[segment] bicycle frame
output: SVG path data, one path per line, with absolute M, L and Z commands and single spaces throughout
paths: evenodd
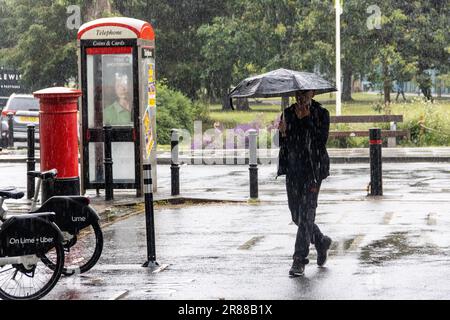
M 25 268 L 29 269 L 33 266 L 36 265 L 39 260 L 39 258 L 35 255 L 24 255 L 26 256 L 8 257 L 0 257 L 0 266 L 3 266 L 11 264 L 20 264 L 24 265 Z
M 42 183 L 42 178 L 39 177 L 36 185 L 35 192 L 32 199 L 30 212 L 32 212 L 36 210 L 39 196 L 40 191 Z

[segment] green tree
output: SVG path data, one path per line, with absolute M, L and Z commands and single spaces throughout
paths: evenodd
M 241 0 L 233 2 L 230 7 L 233 15 L 214 19 L 212 23 L 201 27 L 198 33 L 204 44 L 201 52 L 204 60 L 203 74 L 204 84 L 211 96 L 216 99 L 222 99 L 224 109 L 228 109 L 226 97 L 231 86 L 247 76 L 281 67 L 307 71 L 317 70 L 327 75 L 331 74 L 333 65 L 330 61 L 333 54 L 332 34 L 329 27 L 331 22 L 330 13 L 334 9 L 329 2 L 317 1 L 308 2 L 295 0 Z
M 113 7 L 122 15 L 140 19 L 150 22 L 155 29 L 156 43 L 157 74 L 159 79 L 166 79 L 170 86 L 182 92 L 192 99 L 198 98 L 202 86 L 201 77 L 201 65 L 202 59 L 200 53 L 202 43 L 197 34 L 197 30 L 201 25 L 209 23 L 215 16 L 227 15 L 227 1 L 217 0 L 168 0 L 164 1 L 158 0 L 112 0 Z
M 361 79 L 363 75 L 368 73 L 371 60 L 377 49 L 374 45 L 369 36 L 369 30 L 375 26 L 371 24 L 368 28 L 367 22 L 369 18 L 369 14 L 366 9 L 374 2 L 369 0 L 344 0 L 343 12 L 341 16 L 341 55 L 342 59 L 341 63 L 342 69 L 342 101 L 352 101 L 352 82 L 354 77 L 359 76 Z M 334 34 L 334 26 L 331 27 Z M 375 21 L 371 21 L 373 24 Z
M 373 73 L 377 73 L 382 83 L 382 89 L 384 96 L 384 102 L 387 104 L 391 102 L 390 98 L 393 82 L 395 79 L 394 66 L 403 66 L 414 64 L 414 60 L 407 56 L 406 47 L 407 38 L 406 25 L 409 18 L 396 2 L 391 0 L 386 0 L 378 2 L 381 12 L 381 24 L 380 28 L 374 28 L 368 32 L 369 39 L 376 49 L 373 57 L 371 66 L 372 70 L 372 78 L 376 78 Z
M 448 25 L 449 6 L 447 1 L 405 1 L 401 2 L 390 0 L 378 1 L 382 14 L 381 29 L 375 29 L 369 32 L 369 39 L 373 41 L 376 49 L 372 62 L 372 78 L 376 78 L 375 73 L 379 73 L 383 88 L 385 103 L 390 103 L 390 94 L 393 81 L 408 81 L 414 76 L 426 98 L 431 100 L 431 79 L 428 71 L 433 68 L 442 73 L 447 72 L 450 61 L 448 47 L 449 40 Z
M 22 74 L 22 80 L 25 86 L 32 90 L 38 89 L 52 85 L 65 85 L 69 79 L 76 77 L 77 71 L 76 46 L 76 31 L 69 31 L 65 25 L 67 17 L 66 11 L 67 5 L 66 1 L 32 0 L 4 1 L 9 18 L 2 21 L 6 36 L 5 46 L 2 50 L 3 62 L 20 70 Z
M 432 82 L 428 71 L 431 69 L 437 70 L 439 74 L 444 74 L 448 72 L 450 67 L 450 35 L 448 31 L 449 25 L 450 7 L 448 1 L 440 1 L 436 0 L 430 1 L 416 1 L 403 2 L 403 9 L 411 18 L 407 24 L 408 32 L 408 44 L 406 49 L 415 60 L 416 68 L 415 76 L 421 90 L 424 95 L 428 100 L 432 100 L 431 91 Z
M 10 8 L 5 0 L 0 0 L 0 30 L 2 30 L 1 34 L 0 35 L 0 62 L 1 64 L 2 60 L 4 54 L 1 54 L 3 49 L 10 47 L 13 43 L 10 30 L 9 31 L 9 26 L 11 22 L 10 13 Z
M 66 23 L 68 18 L 67 7 L 71 5 L 80 5 L 84 17 L 95 14 L 105 8 L 105 1 L 83 0 L 4 0 L 0 3 L 7 17 L 2 17 L 0 11 L 0 25 L 4 31 L 0 38 L 2 62 L 8 66 L 17 68 L 21 71 L 23 84 L 30 90 L 34 90 L 50 86 L 63 86 L 72 80 L 76 80 L 78 71 L 77 64 L 77 51 L 76 42 L 77 30 L 71 30 L 67 28 Z M 102 14 L 108 15 L 108 12 L 102 11 Z
M 199 36 L 206 41 L 201 52 L 204 62 L 202 69 L 202 75 L 205 86 L 210 96 L 215 100 L 221 100 L 225 110 L 229 108 L 228 94 L 231 86 L 236 79 L 241 75 L 243 70 L 254 68 L 251 64 L 245 65 L 245 62 L 241 63 L 241 59 L 245 58 L 245 54 L 242 50 L 248 50 L 249 46 L 239 45 L 246 40 L 250 40 L 249 33 L 240 32 L 239 28 L 239 22 L 235 19 L 230 19 L 223 17 L 215 19 L 213 24 L 199 28 Z

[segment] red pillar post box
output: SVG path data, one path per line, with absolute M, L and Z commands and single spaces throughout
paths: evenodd
M 78 99 L 82 93 L 78 90 L 61 87 L 42 89 L 32 94 L 40 100 L 40 171 L 47 171 L 55 168 L 58 172 L 56 181 L 43 181 L 42 188 L 42 200 L 44 201 L 54 195 L 80 195 L 80 188 L 78 158 L 79 153 L 77 127 L 78 129 L 77 111 Z

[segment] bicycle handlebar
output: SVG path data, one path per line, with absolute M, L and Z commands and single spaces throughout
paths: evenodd
M 58 172 L 57 169 L 53 169 L 48 171 L 43 172 L 35 171 L 31 171 L 27 172 L 27 175 L 30 176 L 37 178 L 40 178 L 44 180 L 48 179 L 52 179 L 56 177 Z

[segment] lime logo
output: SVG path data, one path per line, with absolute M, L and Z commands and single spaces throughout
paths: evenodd
M 18 238 L 10 238 L 7 242 L 11 245 L 26 245 L 44 243 L 51 243 L 55 240 L 54 239 L 53 237 L 40 236 L 42 237 L 30 238 L 26 238 L 22 237 Z
M 86 221 L 86 217 L 76 217 L 72 216 L 71 218 L 72 222 L 84 222 Z

